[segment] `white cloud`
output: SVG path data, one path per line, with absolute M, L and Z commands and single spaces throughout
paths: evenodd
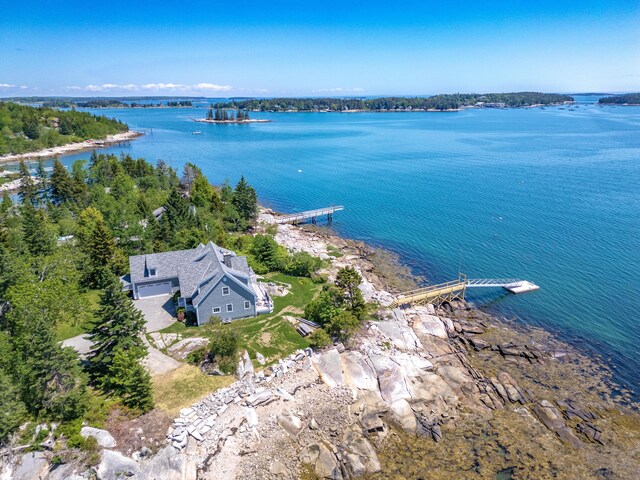
M 335 88 L 327 88 L 315 90 L 312 90 L 312 93 L 355 93 L 364 92 L 364 89 L 359 87 L 351 88 L 333 87 Z
M 138 85 L 134 84 L 119 84 L 106 83 L 99 85 L 95 85 L 91 84 L 83 87 L 75 86 L 67 86 L 66 90 L 94 92 L 133 91 L 143 91 L 147 92 L 158 91 L 164 91 L 178 93 L 189 93 L 209 91 L 216 91 L 225 92 L 234 89 L 229 85 L 222 85 L 211 83 L 185 84 L 169 83 L 151 83 Z
M 4 83 L 0 83 L 0 88 L 14 88 L 15 86 L 16 85 Z

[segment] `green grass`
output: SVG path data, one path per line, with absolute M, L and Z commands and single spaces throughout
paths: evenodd
M 83 296 L 88 308 L 90 315 L 88 321 L 81 323 L 61 322 L 56 325 L 56 337 L 59 342 L 82 334 L 88 331 L 90 321 L 93 320 L 95 312 L 98 310 L 101 290 L 88 290 Z
M 343 257 L 343 253 L 337 247 L 330 245 L 328 246 L 327 247 L 327 254 L 332 257 L 337 258 Z
M 198 367 L 190 365 L 184 365 L 179 368 L 163 375 L 154 377 L 152 381 L 155 406 L 174 415 L 178 413 L 180 409 L 186 407 L 199 400 L 209 393 L 223 387 L 230 385 L 236 379 L 232 376 L 211 376 L 203 374 Z
M 240 341 L 240 348 L 249 352 L 251 358 L 255 358 L 255 353 L 259 352 L 266 357 L 269 363 L 288 355 L 299 349 L 308 347 L 308 342 L 296 332 L 294 327 L 287 320 L 283 319 L 283 315 L 289 314 L 294 316 L 302 314 L 304 308 L 322 287 L 308 278 L 290 276 L 279 273 L 273 273 L 264 276 L 266 281 L 272 281 L 291 285 L 291 290 L 285 297 L 274 297 L 274 312 L 253 318 L 237 320 L 229 324 L 218 325 L 208 324 L 198 327 L 186 327 L 183 323 L 178 322 L 161 331 L 161 333 L 178 333 L 185 337 L 203 337 L 214 338 L 221 330 L 232 328 L 238 333 Z

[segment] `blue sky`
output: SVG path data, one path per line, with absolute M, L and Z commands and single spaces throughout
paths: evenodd
M 121 1 L 99 2 L 59 1 L 0 2 L 0 96 L 23 95 L 203 95 L 212 97 L 241 96 L 397 95 L 530 90 L 562 92 L 640 90 L 640 0 L 578 1 L 555 0 L 483 2 L 379 1 L 356 2 L 342 1 L 210 1 L 167 2 Z

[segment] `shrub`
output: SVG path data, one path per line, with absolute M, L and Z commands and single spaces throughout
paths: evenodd
M 228 329 L 224 329 L 221 333 L 214 338 L 211 339 L 210 351 L 209 353 L 211 358 L 214 359 L 218 357 L 234 357 L 238 349 L 238 336 L 235 331 Z
M 206 347 L 201 347 L 187 354 L 186 359 L 188 363 L 193 365 L 198 366 L 202 363 L 206 354 Z
M 333 343 L 331 337 L 327 334 L 325 330 L 321 328 L 317 328 L 307 339 L 311 347 L 315 349 L 321 349 L 327 347 Z

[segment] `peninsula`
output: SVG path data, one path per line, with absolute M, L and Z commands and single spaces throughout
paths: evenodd
M 442 94 L 433 96 L 361 98 L 282 98 L 233 100 L 227 103 L 218 104 L 220 108 L 227 108 L 254 111 L 289 112 L 354 112 L 367 111 L 386 112 L 409 111 L 456 111 L 467 108 L 512 108 L 568 104 L 574 101 L 573 97 L 561 94 L 533 92 L 518 92 L 516 93 L 459 94 Z
M 126 124 L 120 121 L 73 110 L 66 111 L 44 107 L 34 107 L 7 102 L 0 102 L 0 162 L 13 161 L 25 158 L 35 158 L 69 153 L 126 141 L 142 134 L 130 130 Z

